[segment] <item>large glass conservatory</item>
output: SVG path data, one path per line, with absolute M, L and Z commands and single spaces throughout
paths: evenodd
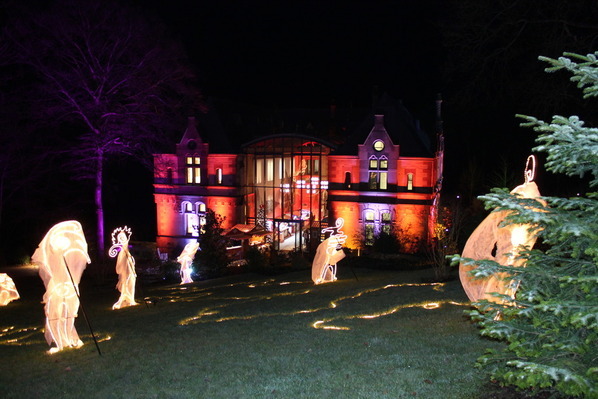
M 319 244 L 320 231 L 327 223 L 328 212 L 327 208 L 328 186 L 328 156 L 333 146 L 312 137 L 294 134 L 270 136 L 253 141 L 245 145 L 243 149 L 245 161 L 241 173 L 243 203 L 246 223 L 262 227 L 272 233 L 272 244 L 274 249 L 280 251 L 310 251 Z

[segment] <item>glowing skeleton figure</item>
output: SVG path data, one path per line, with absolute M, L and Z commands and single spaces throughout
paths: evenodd
M 20 298 L 20 296 L 12 279 L 5 273 L 0 273 L 0 306 L 6 306 L 10 301 L 16 300 Z
M 199 247 L 199 243 L 197 242 L 191 242 L 187 244 L 181 254 L 176 260 L 181 264 L 180 272 L 181 280 L 181 284 L 193 283 L 191 276 L 192 270 L 191 264 Z
M 508 211 L 494 211 L 484 219 L 471 235 L 465 245 L 462 257 L 477 260 L 487 259 L 495 261 L 501 265 L 518 266 L 525 266 L 522 260 L 516 259 L 518 255 L 520 246 L 532 247 L 537 239 L 536 235 L 529 232 L 530 225 L 513 224 L 506 226 L 500 226 L 508 214 Z M 508 295 L 514 298 L 517 288 L 504 272 L 484 278 L 475 278 L 469 275 L 469 272 L 477 267 L 465 265 L 461 263 L 459 269 L 459 274 L 462 285 L 469 299 L 473 302 L 483 299 L 497 303 L 503 302 L 489 293 L 496 293 Z M 534 158 L 529 156 L 525 173 L 525 183 L 512 190 L 510 194 L 517 194 L 524 198 L 540 198 L 540 193 L 538 187 L 533 181 L 535 162 Z M 530 162 L 532 163 L 532 168 L 528 169 Z
M 87 245 L 80 222 L 75 221 L 66 221 L 57 224 L 50 229 L 39 245 L 32 257 L 32 262 L 39 266 L 39 273 L 47 290 L 43 296 L 44 308 L 46 316 L 45 337 L 49 345 L 56 344 L 48 352 L 55 353 L 66 347 L 79 347 L 84 344 L 79 338 L 74 323 L 79 307 L 78 285 L 85 268 L 90 261 L 87 251 Z
M 335 223 L 335 227 L 323 229 L 321 233 L 331 232 L 333 233 L 318 246 L 312 265 L 312 279 L 315 284 L 319 284 L 336 281 L 336 264 L 345 257 L 342 247 L 346 240 L 347 236 L 340 230 L 344 223 L 344 219 L 338 218 Z
M 130 253 L 128 249 L 128 245 L 131 234 L 131 229 L 126 226 L 123 228 L 118 228 L 113 231 L 112 236 L 113 245 L 109 250 L 109 257 L 117 257 L 116 266 L 116 272 L 119 276 L 119 280 L 116 287 L 121 293 L 118 301 L 113 305 L 112 309 L 119 309 L 123 307 L 138 305 L 135 301 L 135 287 L 136 281 L 135 262 L 134 258 Z

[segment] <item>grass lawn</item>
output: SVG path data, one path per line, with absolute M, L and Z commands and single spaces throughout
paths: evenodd
M 354 269 L 356 276 L 340 262 L 337 282 L 318 286 L 312 285 L 309 269 L 273 277 L 242 275 L 185 285 L 156 285 L 143 287 L 143 294 L 156 300 L 156 304 L 110 310 L 119 295 L 113 285 L 97 286 L 84 279 L 81 288 L 82 301 L 99 343 L 102 356 L 98 354 L 81 310 L 76 325 L 85 346 L 50 355 L 43 334 L 42 282 L 36 275 L 13 277 L 22 298 L 0 309 L 0 398 L 410 398 L 489 398 L 486 376 L 473 365 L 485 348 L 499 345 L 479 337 L 476 327 L 464 317 L 463 312 L 469 305 L 458 279 L 444 284 L 425 283 L 433 274 L 432 270 L 402 271 Z

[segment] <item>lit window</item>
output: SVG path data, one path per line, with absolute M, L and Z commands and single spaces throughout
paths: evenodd
M 260 159 L 256 160 L 256 183 L 261 183 L 263 178 L 263 165 L 264 161 L 263 159 Z
M 206 205 L 204 204 L 205 203 L 200 202 L 196 203 L 198 213 L 199 212 L 206 212 Z
M 387 172 L 381 172 L 380 175 L 379 188 L 382 190 L 386 190 L 387 188 Z
M 365 220 L 369 222 L 370 221 L 374 221 L 375 217 L 375 212 L 372 210 L 366 210 L 364 214 Z
M 186 159 L 186 182 L 189 184 L 201 184 L 201 167 L 199 166 L 201 161 L 200 157 L 196 156 L 192 157 L 188 156 Z
M 272 159 L 267 159 L 266 162 L 266 180 L 269 181 L 273 181 L 274 179 L 274 160 Z
M 384 157 L 383 156 L 380 160 L 379 165 L 379 169 L 383 170 L 387 170 L 388 168 L 388 159 Z
M 378 169 L 378 160 L 375 158 L 371 158 L 369 161 L 369 169 Z
M 374 242 L 374 224 L 372 223 L 367 223 L 365 226 L 365 244 L 368 245 L 372 245 Z
M 376 140 L 373 144 L 373 146 L 374 150 L 378 151 L 382 151 L 383 150 L 385 146 L 384 142 L 380 140 Z
M 411 191 L 412 189 L 413 191 L 413 173 L 408 173 L 407 176 L 407 190 Z
M 216 174 L 217 184 L 222 184 L 222 179 L 223 181 L 222 174 L 222 170 L 221 168 L 217 168 L 216 170 Z
M 387 223 L 389 223 L 391 220 L 391 213 L 387 211 L 385 211 L 381 213 L 381 218 L 382 222 Z
M 378 173 L 376 172 L 370 172 L 369 175 L 369 188 L 372 189 L 378 189 Z

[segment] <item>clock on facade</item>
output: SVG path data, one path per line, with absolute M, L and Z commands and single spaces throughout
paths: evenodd
M 374 150 L 378 151 L 382 151 L 383 150 L 385 146 L 383 141 L 379 140 L 378 140 L 374 142 L 373 145 Z

